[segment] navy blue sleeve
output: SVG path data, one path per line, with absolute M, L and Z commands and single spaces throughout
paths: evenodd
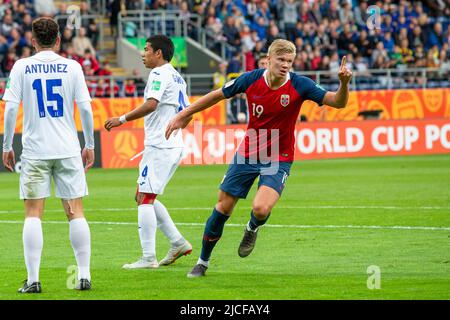
M 302 98 L 305 100 L 311 100 L 315 102 L 320 106 L 323 105 L 323 100 L 325 95 L 327 91 L 317 84 L 311 79 L 307 77 L 301 76 L 294 73 L 290 73 L 292 83 L 294 87 Z
M 247 88 L 249 87 L 263 75 L 265 69 L 258 69 L 251 71 L 247 72 L 232 80 L 228 82 L 223 86 L 222 90 L 225 97 L 228 98 L 232 97 L 237 94 L 246 92 Z

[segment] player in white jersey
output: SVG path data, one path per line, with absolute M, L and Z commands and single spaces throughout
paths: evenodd
M 43 240 L 41 221 L 44 210 L 45 198 L 50 196 L 52 176 L 55 183 L 55 196 L 61 198 L 63 206 L 69 222 L 69 235 L 78 266 L 78 281 L 75 288 L 81 290 L 91 289 L 90 268 L 90 230 L 83 213 L 82 198 L 88 194 L 85 173 L 94 163 L 94 149 L 93 118 L 89 94 L 81 67 L 78 62 L 61 57 L 55 51 L 59 49 L 60 41 L 58 24 L 50 18 L 39 18 L 32 23 L 33 42 L 37 53 L 31 57 L 18 60 L 13 66 L 3 98 L 6 102 L 4 118 L 5 122 L 3 148 L 3 163 L 7 170 L 14 171 L 15 159 L 12 143 L 19 104 L 23 101 L 23 130 L 22 139 L 23 151 L 21 157 L 22 167 L 20 177 L 20 198 L 24 200 L 25 208 L 25 220 L 23 230 L 24 256 L 28 277 L 19 293 L 41 293 L 41 285 L 39 279 L 39 271 Z M 76 101 L 81 117 L 86 146 L 81 153 L 74 118 L 74 101 Z
M 174 53 L 174 45 L 170 38 L 162 35 L 156 35 L 147 39 L 143 55 L 143 62 L 146 67 L 152 69 L 145 89 L 143 105 L 122 116 L 108 119 L 105 123 L 105 127 L 108 131 L 123 124 L 123 123 L 144 117 L 145 133 L 145 149 L 139 166 L 138 189 L 136 193 L 136 201 L 138 205 L 138 218 L 139 234 L 142 250 L 142 256 L 138 261 L 122 266 L 126 269 L 152 268 L 173 263 L 178 258 L 191 253 L 193 247 L 180 233 L 174 224 L 164 205 L 160 201 L 156 200 L 156 196 L 163 193 L 165 187 L 174 173 L 182 157 L 183 143 L 181 134 L 165 140 L 165 128 L 176 113 L 190 105 L 186 92 L 186 84 L 184 80 L 170 63 Z M 158 226 L 171 243 L 171 248 L 165 257 L 158 263 L 156 256 L 155 241 Z

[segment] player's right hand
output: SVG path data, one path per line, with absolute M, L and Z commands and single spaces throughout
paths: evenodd
M 106 120 L 104 126 L 107 131 L 109 131 L 113 128 L 122 125 L 122 124 L 119 119 L 119 117 L 113 117 Z
M 94 163 L 95 157 L 94 149 L 90 149 L 84 148 L 82 151 L 82 161 L 85 167 L 85 172 L 86 172 L 92 167 Z
M 6 169 L 11 172 L 14 172 L 15 162 L 15 155 L 14 150 L 12 150 L 8 152 L 3 152 L 3 158 L 2 158 L 5 169 Z
M 183 111 L 179 112 L 169 123 L 166 129 L 165 136 L 167 141 L 171 135 L 175 130 L 184 128 L 188 125 L 192 118 L 192 116 L 186 116 L 186 113 L 184 109 Z

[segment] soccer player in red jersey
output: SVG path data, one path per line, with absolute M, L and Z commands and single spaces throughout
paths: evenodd
M 201 254 L 197 263 L 187 277 L 200 277 L 205 275 L 213 248 L 221 236 L 226 222 L 240 198 L 245 198 L 257 177 L 259 177 L 258 190 L 253 201 L 251 215 L 238 250 L 239 257 L 247 257 L 254 248 L 259 227 L 266 223 L 273 208 L 280 197 L 290 170 L 294 155 L 295 138 L 294 134 L 295 126 L 303 100 L 312 100 L 320 105 L 324 104 L 336 108 L 345 108 L 349 94 L 349 83 L 353 74 L 346 66 L 346 56 L 342 58 L 339 74 L 340 85 L 337 92 L 326 91 L 309 78 L 290 72 L 296 53 L 294 44 L 286 40 L 278 39 L 273 42 L 268 51 L 268 68 L 247 72 L 225 84 L 223 88 L 210 92 L 176 115 L 169 124 L 166 130 L 166 139 L 178 128 L 185 128 L 192 118 L 192 115 L 214 105 L 220 101 L 240 93 L 246 93 L 249 111 L 249 121 L 246 134 L 221 184 L 217 203 L 205 226 Z

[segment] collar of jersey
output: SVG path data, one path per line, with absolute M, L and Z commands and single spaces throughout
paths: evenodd
M 49 57 L 59 58 L 60 56 L 53 51 L 51 50 L 44 50 L 37 53 L 32 57 L 34 57 L 38 59 L 42 57 L 50 58 Z
M 266 69 L 263 74 L 264 79 L 266 84 L 269 88 L 269 89 L 274 90 L 272 89 L 271 89 L 267 80 L 267 77 L 266 77 L 268 70 Z M 281 86 L 278 88 L 280 88 L 286 84 L 290 79 L 290 72 L 288 72 L 285 80 Z

